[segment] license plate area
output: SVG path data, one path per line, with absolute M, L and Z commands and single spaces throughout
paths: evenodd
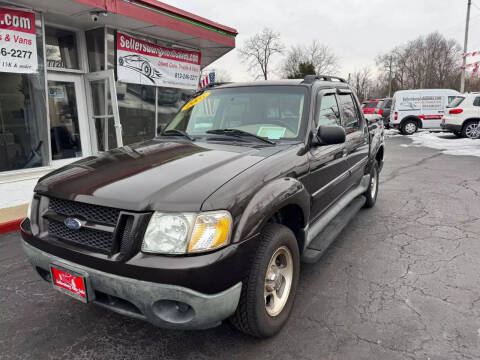
M 60 266 L 55 264 L 50 264 L 50 270 L 53 287 L 63 293 L 73 297 L 76 299 L 86 303 L 88 302 L 88 278 L 87 274 L 82 274 L 77 271 Z

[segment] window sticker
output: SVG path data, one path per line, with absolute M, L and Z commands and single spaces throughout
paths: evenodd
M 265 126 L 267 127 L 261 126 L 263 127 L 260 127 L 257 133 L 257 136 L 266 137 L 269 139 L 279 139 L 283 137 L 286 131 L 286 128 L 282 127 L 271 127 Z
M 210 92 L 206 92 L 201 95 L 191 100 L 186 104 L 182 107 L 181 111 L 183 111 L 187 110 L 202 101 L 210 95 Z

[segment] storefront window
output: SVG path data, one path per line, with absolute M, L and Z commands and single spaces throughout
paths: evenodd
M 180 89 L 161 87 L 158 87 L 158 126 L 162 126 L 162 128 L 173 119 L 179 108 L 193 91 L 189 91 Z
M 105 30 L 102 26 L 102 28 L 93 29 L 85 32 L 87 46 L 87 50 L 89 66 L 89 71 L 93 72 L 105 70 Z
M 73 82 L 53 81 L 48 81 L 48 96 L 50 123 L 50 131 L 52 158 L 54 160 L 78 157 L 82 157 L 82 150 L 80 136 L 78 113 L 76 98 L 75 85 Z
M 117 93 L 120 121 L 122 125 L 122 132 L 123 144 L 126 145 L 145 140 L 152 139 L 155 135 L 155 97 L 156 88 L 152 86 L 147 86 L 135 84 L 128 84 L 117 82 Z
M 113 109 L 111 103 L 111 95 L 107 80 L 103 79 L 99 80 L 90 81 L 91 90 L 92 88 L 93 114 L 97 138 L 98 150 L 101 151 L 106 151 L 118 147 L 114 123 Z
M 50 27 L 45 27 L 45 39 L 46 49 L 47 67 L 52 68 L 79 69 L 78 53 L 77 49 L 76 32 Z
M 42 24 L 38 13 L 36 19 L 38 68 L 39 72 L 35 74 L 0 73 L 0 171 L 17 170 L 48 165 L 47 123 L 45 89 L 43 51 Z

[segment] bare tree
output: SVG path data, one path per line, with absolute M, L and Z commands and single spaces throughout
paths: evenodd
M 241 58 L 248 63 L 249 69 L 252 72 L 256 74 L 256 78 L 262 77 L 267 81 L 271 60 L 274 55 L 282 53 L 284 49 L 284 47 L 280 40 L 280 34 L 268 28 L 264 28 L 261 32 L 256 34 L 250 38 L 246 40 L 242 47 L 239 50 Z
M 434 32 L 424 37 L 422 36 L 403 45 L 395 48 L 385 55 L 380 55 L 377 59 L 377 64 L 381 73 L 378 80 L 382 82 L 388 81 L 388 73 L 391 65 L 393 71 L 392 84 L 392 91 L 403 89 L 434 88 L 457 88 L 459 83 L 461 60 L 461 48 L 457 41 L 452 39 L 448 40 L 438 32 Z M 388 84 L 382 87 L 388 88 Z
M 319 43 L 318 41 L 314 40 L 309 46 L 295 45 L 290 48 L 282 65 L 282 70 L 284 77 L 290 78 L 299 72 L 299 68 L 300 64 L 312 63 L 316 74 L 327 74 L 332 75 L 338 73 L 339 65 L 338 57 L 326 46 Z
M 371 96 L 373 88 L 373 83 L 371 77 L 371 70 L 367 67 L 363 68 L 355 71 L 350 77 L 350 84 L 355 90 L 358 97 L 361 102 L 368 99 L 370 95 Z

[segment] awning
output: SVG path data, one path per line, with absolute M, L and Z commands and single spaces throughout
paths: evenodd
M 16 0 L 14 4 L 41 11 L 46 13 L 46 19 L 48 23 L 68 24 L 73 27 L 84 29 L 90 29 L 105 25 L 118 29 L 140 33 L 185 47 L 201 50 L 202 54 L 202 67 L 205 67 L 235 47 L 236 30 L 155 0 Z M 90 13 L 96 11 L 107 11 L 107 16 L 100 16 L 98 22 L 93 22 Z

